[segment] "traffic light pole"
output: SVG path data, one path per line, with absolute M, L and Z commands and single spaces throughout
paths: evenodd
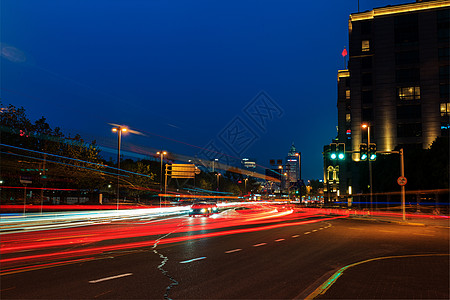
M 400 156 L 400 165 L 401 177 L 405 177 L 404 170 L 404 151 L 402 147 L 399 151 L 376 151 L 376 153 L 389 154 L 399 154 Z M 405 213 L 405 185 L 401 185 L 401 198 L 402 218 L 404 222 L 406 220 Z M 372 199 L 373 195 L 372 190 L 372 171 L 371 162 L 369 158 L 369 166 L 370 194 L 371 210 L 372 208 Z M 346 153 L 361 153 L 361 151 L 346 151 Z M 370 144 L 370 135 L 368 135 L 368 144 Z
M 370 210 L 373 211 L 373 196 L 372 171 L 372 163 L 369 156 L 368 164 L 369 162 L 369 176 L 370 194 Z M 367 129 L 368 129 L 367 134 L 368 132 L 368 148 L 370 145 L 370 126 L 368 126 Z
M 399 151 L 380 151 L 377 153 L 394 154 L 399 154 L 400 156 L 400 167 L 401 177 L 405 177 L 404 170 L 404 152 L 402 147 Z M 405 212 L 405 197 L 406 199 L 405 192 L 405 185 L 401 185 L 401 198 L 402 216 L 402 220 L 405 221 L 406 221 Z
M 405 185 L 403 185 L 401 186 L 402 202 L 402 218 L 404 222 L 405 220 Z M 404 161 L 403 148 L 401 148 L 399 152 L 400 156 L 401 172 L 401 176 L 404 177 Z

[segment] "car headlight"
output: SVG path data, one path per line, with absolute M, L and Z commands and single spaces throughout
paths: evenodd
M 206 211 L 206 209 L 204 208 L 200 210 L 202 211 L 200 212 L 205 213 Z
M 189 212 L 193 212 L 193 209 L 190 209 Z

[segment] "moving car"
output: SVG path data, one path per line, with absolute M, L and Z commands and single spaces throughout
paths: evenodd
M 208 216 L 215 213 L 218 213 L 218 208 L 216 204 L 214 203 L 208 203 L 202 202 L 200 203 L 196 203 L 192 205 L 189 212 L 189 216 L 198 216 L 196 215 L 204 216 Z

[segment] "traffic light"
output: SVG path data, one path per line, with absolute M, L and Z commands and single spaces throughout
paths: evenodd
M 337 158 L 337 144 L 335 143 L 331 143 L 330 146 L 330 159 L 332 160 L 336 160 Z
M 337 146 L 337 156 L 339 160 L 344 160 L 345 158 L 345 144 L 343 143 L 339 143 Z
M 368 147 L 368 156 L 370 161 L 375 161 L 376 159 L 376 152 L 377 148 L 375 143 L 370 143 Z
M 363 161 L 367 160 L 368 156 L 368 151 L 367 144 L 363 143 L 361 144 L 360 145 L 360 160 Z

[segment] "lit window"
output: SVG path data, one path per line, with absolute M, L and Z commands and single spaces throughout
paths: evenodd
M 450 103 L 440 103 L 440 112 L 441 116 L 449 116 L 450 114 Z
M 417 87 L 408 87 L 398 88 L 398 98 L 401 100 L 419 100 L 420 98 L 420 87 L 416 86 Z
M 351 115 L 352 114 L 348 113 L 346 115 L 346 122 L 351 122 Z
M 346 90 L 346 99 L 350 99 L 350 90 Z
M 368 40 L 363 40 L 362 43 L 362 51 L 365 52 L 370 51 L 370 41 Z

